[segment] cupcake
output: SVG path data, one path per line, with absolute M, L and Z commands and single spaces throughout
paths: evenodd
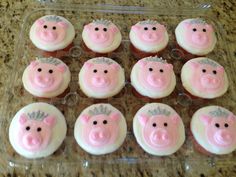
M 208 106 L 200 109 L 195 112 L 192 118 L 191 123 L 191 130 L 194 137 L 194 138 L 201 147 L 210 153 L 215 154 L 221 155 L 222 154 L 228 154 L 235 150 L 236 148 L 236 118 L 234 114 L 228 110 L 222 107 L 218 106 Z
M 46 103 L 33 103 L 24 107 L 18 111 L 12 120 L 9 129 L 9 139 L 12 146 L 17 153 L 26 158 L 33 159 L 39 158 L 46 157 L 54 153 L 59 147 L 62 143 L 65 138 L 67 129 L 65 119 L 62 113 L 55 107 Z
M 33 24 L 30 29 L 30 38 L 32 42 L 37 48 L 42 50 L 45 51 L 51 52 L 59 50 L 64 49 L 71 44 L 75 36 L 75 31 L 73 26 L 68 20 L 63 17 L 54 15 L 46 15 L 36 20 Z
M 138 61 L 133 67 L 131 73 L 131 83 L 133 87 L 137 90 L 139 94 L 155 99 L 165 97 L 171 94 L 171 93 L 174 89 L 176 84 L 176 80 L 172 64 L 168 64 L 166 61 L 161 58 L 157 57 L 147 57 Z
M 82 33 L 82 37 L 83 41 L 87 48 L 97 53 L 101 53 L 103 54 L 111 52 L 115 50 L 120 46 L 122 38 L 119 28 L 114 24 L 110 21 L 101 19 L 102 20 L 95 20 L 92 22 L 84 26 L 83 32 Z
M 124 87 L 125 83 L 125 77 L 123 68 L 116 62 L 113 60 L 109 58 L 103 57 L 98 57 L 89 60 L 85 62 L 79 73 L 79 84 L 80 88 L 84 93 L 86 95 L 89 97 L 98 98 L 108 98 L 113 96 L 120 92 L 123 87 Z
M 160 103 L 150 103 L 140 108 L 134 117 L 133 122 L 133 129 L 135 137 L 138 143 L 142 148 L 145 151 L 150 154 L 158 156 L 165 156 L 170 155 L 174 153 L 181 147 L 185 140 L 185 132 L 183 123 L 179 115 L 170 106 Z
M 71 74 L 69 69 L 67 65 L 60 60 L 59 59 L 50 57 L 51 58 L 38 58 L 30 63 L 30 64 L 24 71 L 22 79 L 24 87 L 28 92 L 37 97 L 50 98 L 55 97 L 61 94 L 67 89 L 71 79 Z
M 80 147 L 90 154 L 99 155 L 111 153 L 117 150 L 123 143 L 126 136 L 127 131 L 127 127 L 125 119 L 121 112 L 114 107 L 109 104 L 95 104 L 90 106 L 83 110 L 77 119 L 75 124 L 74 133 L 75 138 Z
M 204 20 L 199 18 L 194 18 L 196 19 L 186 19 L 179 23 L 175 30 L 175 34 L 178 45 L 191 54 L 199 56 L 203 56 L 211 52 L 214 48 L 217 40 L 215 34 L 213 27 L 209 24 L 207 24 Z
M 141 21 L 132 26 L 129 35 L 130 41 L 133 47 L 133 51 L 138 57 L 143 56 L 143 57 L 152 55 L 156 55 L 157 53 L 161 51 L 167 46 L 169 39 L 167 31 L 164 25 L 159 24 L 157 21 L 149 20 L 144 20 L 146 21 Z
M 203 98 L 210 99 L 222 96 L 227 90 L 228 88 L 228 81 L 226 73 L 223 67 L 218 63 L 208 58 L 202 57 L 198 57 L 200 58 L 195 58 L 190 60 L 186 63 L 183 66 L 181 72 L 181 78 L 183 86 L 188 92 L 194 96 L 200 97 Z

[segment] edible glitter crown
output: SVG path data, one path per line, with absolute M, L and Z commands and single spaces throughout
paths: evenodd
M 46 63 L 56 65 L 56 66 L 60 64 L 61 64 L 61 60 L 60 62 L 57 58 L 50 57 L 48 58 L 40 57 L 35 58 L 42 63 Z
M 155 62 L 167 63 L 165 59 L 164 61 L 162 57 L 153 56 L 149 56 L 151 57 L 148 57 L 145 59 L 146 61 Z
M 152 110 L 150 110 L 149 109 L 148 114 L 152 116 L 158 115 L 162 115 L 169 116 L 171 112 L 165 109 L 166 108 L 163 109 L 158 106 L 158 107 Z
M 216 110 L 209 112 L 210 115 L 214 117 L 226 117 L 227 118 L 229 114 L 228 112 L 218 107 Z
M 106 64 L 110 65 L 114 63 L 111 59 L 104 57 L 99 57 L 93 60 L 93 62 L 97 64 L 105 63 Z
M 153 20 L 147 19 L 149 20 L 141 21 L 138 23 L 141 25 L 154 25 L 158 24 L 158 22 Z
M 93 23 L 97 24 L 101 24 L 107 26 L 109 26 L 112 22 L 108 20 L 100 19 L 96 20 L 93 20 Z
M 209 59 L 203 59 L 198 62 L 201 64 L 206 64 L 210 65 L 214 67 L 217 67 L 219 65 L 217 63 Z
M 197 19 L 192 19 L 190 22 L 190 24 L 207 24 L 206 21 L 200 18 L 195 18 Z
M 98 105 L 100 106 L 95 106 L 95 108 L 94 108 L 90 110 L 89 109 L 89 114 L 93 116 L 94 115 L 104 114 L 108 116 L 108 114 L 109 116 L 112 111 L 107 108 L 109 107 L 102 105 Z
M 39 110 L 38 111 L 34 111 L 30 113 L 27 113 L 27 114 L 30 120 L 31 119 L 41 121 L 49 115 L 44 112 Z
M 50 21 L 61 22 L 63 20 L 61 18 L 55 15 L 51 16 L 47 16 L 45 19 L 48 21 Z

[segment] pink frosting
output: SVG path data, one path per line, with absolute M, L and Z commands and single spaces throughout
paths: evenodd
M 209 64 L 203 64 L 196 62 L 191 62 L 190 64 L 192 68 L 192 76 L 190 81 L 195 89 L 196 89 L 200 92 L 210 93 L 212 94 L 216 93 L 222 89 L 224 88 L 225 81 L 224 78 L 224 68 L 221 66 L 216 66 L 216 67 Z
M 41 63 L 37 61 L 34 61 L 30 64 L 28 74 L 29 82 L 33 88 L 43 92 L 50 92 L 58 89 L 63 82 L 63 75 L 67 68 L 64 64 L 55 65 L 48 63 Z
M 141 24 L 137 23 L 139 24 L 133 25 L 131 29 L 132 29 L 139 40 L 148 45 L 156 45 L 162 42 L 165 38 L 166 29 L 164 25 L 158 24 L 153 25 L 149 24 Z
M 183 24 L 185 31 L 184 36 L 183 36 L 186 42 L 190 45 L 196 48 L 203 49 L 208 48 L 211 44 L 212 46 L 213 39 L 213 35 L 214 31 L 211 25 L 206 24 L 202 24 L 198 23 L 194 24 L 195 23 L 191 24 L 190 22 L 184 22 Z
M 236 139 L 235 126 L 236 120 L 234 115 L 232 114 L 227 117 L 228 118 L 222 117 L 214 117 L 207 115 L 202 115 L 200 118 L 200 120 L 204 123 L 205 127 L 206 135 L 208 142 L 212 145 L 217 147 L 226 148 L 230 147 L 236 144 Z
M 141 114 L 142 115 L 139 115 L 138 119 L 142 127 L 142 135 L 144 139 L 145 142 L 152 148 L 156 150 L 164 150 L 171 147 L 175 145 L 179 136 L 178 130 L 179 124 L 180 119 L 178 115 L 173 115 L 169 117 L 162 115 L 158 115 L 149 117 L 149 116 Z
M 55 117 L 51 116 L 49 116 L 45 118 L 41 121 L 32 119 L 29 119 L 26 114 L 25 115 L 24 113 L 20 115 L 19 120 L 19 126 L 17 130 L 17 141 L 22 148 L 32 152 L 39 151 L 47 147 L 50 141 L 51 141 L 52 129 L 55 125 L 56 121 Z
M 147 89 L 151 91 L 163 91 L 168 88 L 171 82 L 172 78 L 173 71 L 173 67 L 171 64 L 159 62 L 147 61 L 144 59 L 138 61 L 138 64 L 140 68 L 140 70 L 138 74 L 138 79 L 140 84 Z
M 114 90 L 118 83 L 118 79 L 119 79 L 118 75 L 119 73 L 120 67 L 118 64 L 114 63 L 109 65 L 105 63 L 97 64 L 94 63 L 87 61 L 84 66 L 85 67 L 84 80 L 84 84 L 90 89 L 95 91 L 96 92 L 108 92 Z
M 52 21 L 46 21 L 46 19 L 40 19 L 36 21 L 36 23 L 35 36 L 42 42 L 46 44 L 57 44 L 61 42 L 65 39 L 68 26 L 68 24 L 67 23 L 62 21 L 58 22 Z
M 82 115 L 80 118 L 83 124 L 83 128 L 82 137 L 86 143 L 92 146 L 97 147 L 102 147 L 115 143 L 119 134 L 119 130 L 118 123 L 121 117 L 122 116 L 118 113 L 114 112 L 115 113 L 112 113 L 108 116 L 103 114 L 92 116 L 86 115 Z
M 106 47 L 110 46 L 113 42 L 115 38 L 115 36 L 119 30 L 114 24 L 111 24 L 108 26 L 101 24 L 91 23 L 87 25 L 85 25 L 84 29 L 91 41 L 95 44 L 99 45 L 101 47 Z

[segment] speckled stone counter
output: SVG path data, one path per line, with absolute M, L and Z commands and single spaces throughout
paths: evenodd
M 114 176 L 122 176 L 126 177 L 131 176 L 139 177 L 144 176 L 153 176 L 170 177 L 179 176 L 206 177 L 210 176 L 215 177 L 217 176 L 222 177 L 232 177 L 236 176 L 236 164 L 231 165 L 222 163 L 221 165 L 215 164 L 210 164 L 212 165 L 210 169 L 206 168 L 204 165 L 193 162 L 192 168 L 190 170 L 187 165 L 183 165 L 183 163 L 168 163 L 165 168 L 160 169 L 156 168 L 154 164 L 151 166 L 141 163 L 133 164 L 131 160 L 129 163 L 112 164 L 106 165 L 101 163 L 93 166 L 82 166 L 74 164 L 72 169 L 68 164 L 58 163 L 58 167 L 49 168 L 43 165 L 36 168 L 34 166 L 35 161 L 34 161 L 26 166 L 16 166 L 10 162 L 1 157 L 1 154 L 4 153 L 3 148 L 4 146 L 1 142 L 0 147 L 0 176 L 23 176 L 44 176 L 48 177 L 67 176 L 105 176 L 109 177 Z M 2 108 L 5 100 L 3 98 L 5 95 L 12 96 L 12 99 L 17 99 L 17 96 L 13 97 L 12 90 L 5 90 L 5 84 L 13 71 L 14 49 L 16 40 L 18 38 L 22 22 L 25 15 L 33 9 L 41 7 L 45 5 L 33 0 L 26 0 L 14 1 L 1 0 L 0 7 L 2 14 L 0 18 L 0 107 Z M 236 57 L 236 7 L 235 9 L 236 2 L 232 0 L 219 0 L 212 3 L 213 15 L 221 24 L 226 32 L 225 38 L 229 47 L 230 54 L 234 60 Z M 124 0 L 126 1 L 119 0 L 115 1 L 109 0 L 104 1 L 92 0 L 86 3 L 93 4 L 109 4 L 131 6 L 163 6 L 161 5 L 179 6 L 184 5 L 195 6 L 205 1 L 195 0 L 188 2 L 184 0 L 169 0 L 167 5 L 166 1 L 144 0 Z M 78 1 L 77 3 L 83 3 L 83 1 Z M 3 116 L 0 112 L 0 118 Z M 70 0 L 66 3 L 74 1 Z

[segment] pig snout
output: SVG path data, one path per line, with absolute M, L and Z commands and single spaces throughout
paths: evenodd
M 157 33 L 153 32 L 145 32 L 142 36 L 143 39 L 148 42 L 154 42 L 158 40 L 159 39 L 159 35 Z
M 206 76 L 202 76 L 200 80 L 202 85 L 206 88 L 214 89 L 219 87 L 220 83 L 220 80 L 214 76 L 210 75 L 204 75 Z
M 91 36 L 93 41 L 97 43 L 101 43 L 105 42 L 109 39 L 109 35 L 105 33 L 101 33 L 103 32 L 99 33 L 92 34 L 92 36 Z
M 29 150 L 37 150 L 39 147 L 40 149 L 40 147 L 42 143 L 42 139 L 40 135 L 38 134 L 31 133 L 26 135 L 23 137 L 23 143 L 26 149 L 27 148 Z
M 164 78 L 161 77 L 154 74 L 150 74 L 147 78 L 148 83 L 152 86 L 155 87 L 159 88 L 163 87 L 165 82 Z
M 208 42 L 208 38 L 205 34 L 195 33 L 197 34 L 193 34 L 192 37 L 192 41 L 197 44 L 199 45 L 203 45 L 207 43 Z
M 52 76 L 48 75 L 45 76 L 39 75 L 38 74 L 35 78 L 35 82 L 38 86 L 42 87 L 42 88 L 51 86 L 53 84 L 54 80 L 54 78 Z
M 106 130 L 108 129 L 102 127 L 98 127 L 91 131 L 89 137 L 90 135 L 90 140 L 92 144 L 97 145 L 102 145 L 106 144 L 109 140 L 111 135 L 109 130 Z
M 107 77 L 101 76 L 96 76 L 92 78 L 92 84 L 97 87 L 104 87 L 109 85 L 110 81 Z
M 57 39 L 58 35 L 55 31 L 47 30 L 46 31 L 42 31 L 40 34 L 41 39 L 45 40 L 43 41 L 51 42 L 55 41 Z
M 169 145 L 171 141 L 171 138 L 167 130 L 163 129 L 158 129 L 154 131 L 151 134 L 150 139 L 152 144 L 156 146 L 161 147 Z
M 218 145 L 225 146 L 231 145 L 233 141 L 233 137 L 230 132 L 229 132 L 225 130 L 219 130 L 215 133 L 214 138 L 214 139 Z

